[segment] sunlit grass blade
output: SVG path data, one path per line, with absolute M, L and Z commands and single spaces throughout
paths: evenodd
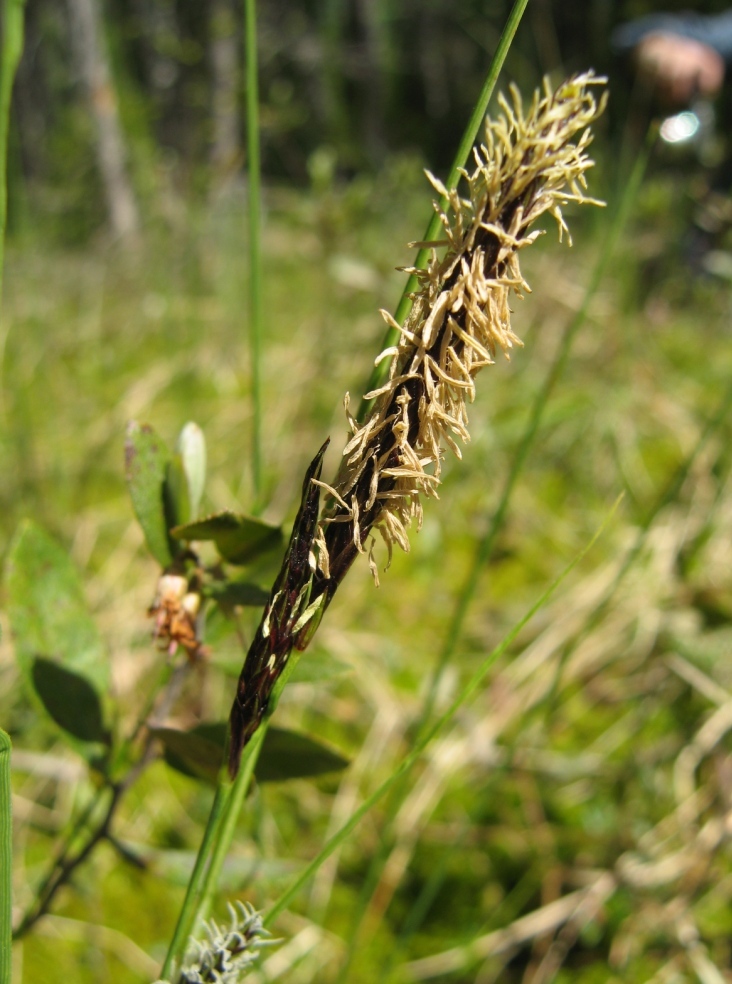
M 235 781 L 231 782 L 224 766 L 217 789 L 205 832 L 187 888 L 185 898 L 161 973 L 162 979 L 171 980 L 172 974 L 180 968 L 190 938 L 207 914 L 233 835 L 242 804 L 251 781 L 266 730 L 266 721 L 244 751 L 240 768 Z
M 499 75 L 529 0 L 516 0 L 507 20 L 489 67 L 486 79 L 459 145 L 445 185 L 448 190 L 456 187 L 460 177 L 460 169 L 465 166 L 485 116 Z M 393 318 L 399 324 L 403 324 L 410 310 L 412 302 L 409 295 L 417 289 L 418 283 L 414 275 L 409 276 Z M 365 392 L 377 389 L 385 380 L 388 370 L 388 361 L 383 361 L 372 370 Z M 434 211 L 421 241 L 429 242 L 439 238 L 441 227 L 439 216 Z M 419 250 L 412 264 L 417 268 L 425 269 L 431 250 L 425 248 Z M 383 351 L 398 342 L 398 331 L 390 327 L 385 334 L 382 346 Z M 357 416 L 358 421 L 363 421 L 374 401 L 362 399 Z M 439 202 L 443 209 L 447 207 L 447 200 L 443 198 Z
M 364 802 L 334 836 L 330 838 L 315 858 L 305 868 L 268 911 L 265 920 L 265 925 L 271 924 L 290 903 L 324 863 L 345 841 L 362 819 L 412 766 L 427 747 L 478 690 L 496 661 L 506 652 L 522 630 L 547 603 L 571 572 L 591 549 L 614 515 L 620 501 L 620 497 L 613 506 L 605 520 L 587 544 L 482 662 L 477 670 L 450 705 L 425 731 L 395 769 Z
M 262 403 L 261 380 L 262 342 L 262 273 L 261 240 L 261 166 L 259 124 L 258 70 L 256 0 L 245 0 L 245 40 L 248 196 L 249 262 L 249 315 L 252 433 L 251 464 L 254 496 L 258 507 L 262 489 Z
M 171 982 L 173 972 L 180 967 L 194 924 L 198 904 L 203 893 L 209 860 L 231 791 L 231 783 L 222 782 L 218 785 L 204 834 L 186 890 L 186 895 L 161 972 L 161 979 Z
M 10 773 L 11 743 L 9 736 L 0 728 L 0 984 L 10 984 L 11 976 L 12 918 L 12 815 Z
M 2 7 L 2 49 L 0 53 L 0 317 L 1 319 L 5 237 L 7 221 L 7 160 L 10 106 L 14 80 L 23 49 L 25 0 L 4 0 Z

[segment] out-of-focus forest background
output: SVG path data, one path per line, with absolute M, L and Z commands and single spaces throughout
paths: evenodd
M 399 807 L 378 805 L 273 928 L 285 942 L 264 961 L 261 981 L 619 982 L 732 981 L 732 508 L 729 395 L 732 372 L 732 210 L 723 185 L 728 93 L 721 94 L 704 145 L 656 146 L 606 272 L 583 311 L 584 300 L 657 106 L 609 41 L 614 26 L 652 11 L 683 9 L 684 2 L 531 0 L 498 85 L 514 81 L 527 98 L 546 73 L 555 81 L 591 66 L 609 77 L 610 105 L 597 127 L 590 190 L 608 209 L 567 210 L 575 244 L 569 251 L 550 230 L 522 261 L 533 293 L 512 306 L 523 349 L 482 376 L 463 462 L 449 461 L 440 502 L 430 502 L 423 529 L 374 589 L 364 562 L 349 575 L 275 718 L 330 742 L 352 765 L 322 779 L 259 783 L 246 803 L 215 909 L 238 897 L 264 909 L 410 748 L 430 666 L 451 649 L 436 707 L 443 708 L 472 671 L 590 538 L 620 492 L 626 495 L 603 538 L 494 668 L 484 688 L 425 754 Z M 131 731 L 163 662 L 147 617 L 158 573 L 132 515 L 124 483 L 123 440 L 128 419 L 147 421 L 171 444 L 186 420 L 202 425 L 209 447 L 206 511 L 254 509 L 247 313 L 247 189 L 242 8 L 229 0 L 27 0 L 25 47 L 13 95 L 8 165 L 9 217 L 0 337 L 0 548 L 5 554 L 22 518 L 31 516 L 59 540 L 77 566 L 111 667 L 116 729 Z M 361 394 L 384 330 L 377 308 L 395 309 L 411 254 L 405 244 L 422 236 L 432 205 L 423 167 L 445 177 L 509 11 L 504 0 L 271 0 L 259 4 L 258 44 L 263 182 L 263 517 L 290 523 L 305 467 L 328 433 L 333 437 L 325 472 L 333 474 L 344 429 L 342 393 Z M 14 951 L 14 982 L 143 982 L 158 974 L 211 803 L 211 790 L 156 758 L 127 792 L 112 829 Z M 8 617 L 2 615 L 0 723 L 14 738 L 15 894 L 17 920 L 28 910 L 58 843 L 94 796 L 94 777 L 28 697 L 15 663 Z M 226 717 L 241 659 L 240 641 L 218 624 L 210 626 L 208 661 L 190 672 L 168 721 L 180 728 Z M 533 403 L 556 368 L 557 375 L 488 559 L 480 547 L 530 424 Z M 711 0 L 694 8 L 712 14 L 728 6 Z M 242 616 L 244 636 L 257 624 L 249 609 Z M 471 577 L 478 590 L 462 613 Z

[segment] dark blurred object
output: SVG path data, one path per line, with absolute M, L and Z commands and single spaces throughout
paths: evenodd
M 731 265 L 724 250 L 732 212 L 728 206 L 732 168 L 731 149 L 726 134 L 728 127 L 716 125 L 728 65 L 732 58 L 732 8 L 721 13 L 704 16 L 698 13 L 658 14 L 639 18 L 617 27 L 612 36 L 613 49 L 627 56 L 636 72 L 639 90 L 649 102 L 648 109 L 667 113 L 659 125 L 660 159 L 676 166 L 695 159 L 698 169 L 692 190 L 693 212 L 679 243 L 683 264 L 695 275 L 720 274 L 722 266 L 726 271 Z
M 639 70 L 655 83 L 658 96 L 669 104 L 677 106 L 686 104 L 696 96 L 715 96 L 724 83 L 726 64 L 732 61 L 732 9 L 721 14 L 708 16 L 692 13 L 679 15 L 661 14 L 643 17 L 620 26 L 613 34 L 612 41 L 616 50 L 632 54 Z

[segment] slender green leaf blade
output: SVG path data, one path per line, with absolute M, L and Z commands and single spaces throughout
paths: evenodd
M 165 505 L 165 485 L 168 465 L 171 459 L 169 451 L 161 439 L 150 426 L 131 421 L 128 426 L 125 447 L 126 477 L 134 511 L 141 526 L 148 546 L 155 559 L 164 567 L 170 566 L 172 559 Z
M 33 521 L 24 521 L 11 546 L 5 572 L 7 607 L 18 663 L 30 687 L 35 689 L 32 674 L 33 663 L 38 653 L 51 656 L 69 670 L 83 677 L 100 693 L 106 692 L 109 682 L 109 663 L 103 643 L 87 607 L 78 573 L 64 549 L 47 533 Z
M 32 664 L 32 675 L 35 691 L 49 715 L 60 728 L 81 741 L 109 744 L 112 738 L 105 726 L 101 699 L 87 679 L 53 660 L 38 655 Z
M 214 542 L 223 559 L 233 564 L 243 565 L 249 563 L 261 555 L 281 546 L 283 539 L 282 529 L 254 518 L 225 511 L 211 516 L 199 521 L 175 527 L 171 532 L 176 539 L 188 541 L 197 540 Z
M 7 733 L 0 728 L 0 984 L 11 984 L 12 913 L 12 806 L 10 776 L 11 742 Z

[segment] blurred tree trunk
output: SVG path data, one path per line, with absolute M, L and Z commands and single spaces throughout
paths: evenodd
M 139 230 L 139 213 L 136 200 L 126 169 L 125 146 L 120 124 L 116 98 L 103 37 L 103 28 L 98 0 L 68 0 L 72 27 L 80 73 L 87 93 L 97 132 L 96 151 L 107 202 L 111 230 L 115 237 L 127 237 Z
M 231 176 L 237 165 L 240 150 L 238 100 L 240 68 L 239 50 L 240 44 L 233 0 L 211 0 L 210 61 L 212 77 L 212 106 L 213 128 L 211 148 L 211 163 L 218 178 L 224 181 Z
M 180 65 L 172 53 L 180 50 L 180 34 L 176 18 L 176 10 L 174 4 L 157 0 L 134 0 L 135 17 L 140 26 L 142 55 L 147 77 L 147 85 L 156 108 L 160 113 L 168 113 L 171 109 L 172 100 L 171 95 L 180 76 Z

